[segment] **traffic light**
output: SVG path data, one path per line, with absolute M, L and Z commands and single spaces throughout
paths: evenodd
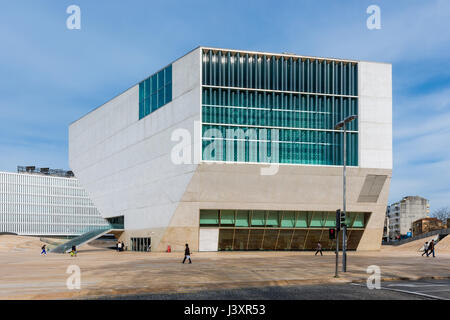
M 336 211 L 336 231 L 339 231 L 341 227 L 341 211 L 342 210 L 338 209 Z
M 345 211 L 341 211 L 340 224 L 342 228 L 345 224 L 346 217 L 346 213 Z
M 329 229 L 329 239 L 335 239 L 335 229 Z

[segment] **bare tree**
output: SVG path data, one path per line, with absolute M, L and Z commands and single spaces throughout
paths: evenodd
M 431 217 L 434 217 L 440 220 L 445 224 L 446 223 L 448 218 L 450 218 L 450 207 L 446 206 L 448 207 L 442 207 L 432 212 Z

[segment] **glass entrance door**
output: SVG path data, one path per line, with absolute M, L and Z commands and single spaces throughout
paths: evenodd
M 132 251 L 149 252 L 151 251 L 151 238 L 149 237 L 135 237 L 131 238 L 131 249 Z

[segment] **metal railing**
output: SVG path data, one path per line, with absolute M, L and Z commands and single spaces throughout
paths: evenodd
M 393 245 L 395 246 L 404 244 L 413 241 L 422 239 L 436 235 L 443 236 L 450 234 L 450 228 L 446 228 L 448 229 L 443 229 L 435 230 L 425 233 L 414 236 L 410 238 L 395 241 L 383 242 L 381 243 L 384 245 Z M 440 240 L 444 237 L 439 237 Z
M 64 253 L 69 251 L 74 246 L 76 247 L 84 244 L 96 239 L 112 230 L 123 230 L 123 225 L 116 225 L 111 225 L 106 226 L 93 230 L 91 230 L 60 245 L 50 250 L 51 252 L 56 253 Z

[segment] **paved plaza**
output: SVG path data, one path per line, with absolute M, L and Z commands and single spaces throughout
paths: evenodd
M 382 280 L 387 281 L 401 280 L 442 279 L 450 278 L 450 253 L 445 246 L 448 241 L 443 241 L 441 251 L 437 245 L 437 258 L 422 257 L 417 247 L 420 243 L 411 243 L 401 247 L 383 247 L 382 251 L 370 252 L 348 252 L 348 272 L 334 279 L 335 256 L 333 252 L 325 252 L 323 257 L 314 256 L 314 252 L 224 252 L 192 253 L 192 264 L 182 264 L 183 252 L 161 253 L 119 252 L 87 246 L 81 248 L 76 258 L 66 254 L 51 254 L 40 256 L 40 239 L 20 237 L 18 242 L 11 236 L 0 236 L 0 299 L 45 299 L 92 298 L 122 295 L 159 294 L 179 294 L 213 290 L 314 285 L 324 285 L 355 282 L 365 283 L 368 277 L 367 270 L 368 266 L 375 265 L 380 267 Z M 81 271 L 81 289 L 69 290 L 65 284 L 70 274 L 65 272 L 70 265 L 77 265 Z

